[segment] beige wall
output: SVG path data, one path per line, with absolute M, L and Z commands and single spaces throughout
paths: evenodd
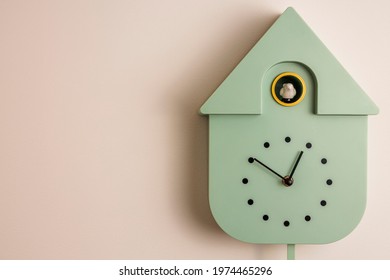
M 215 0 L 120 1 L 116 0 L 57 0 L 1 0 L 0 6 L 0 259 L 281 259 L 285 258 L 286 247 L 245 244 L 230 238 L 219 229 L 210 214 L 207 197 L 207 118 L 197 115 L 199 107 L 287 6 L 294 7 L 381 109 L 380 115 L 369 118 L 369 136 L 368 203 L 366 213 L 360 225 L 351 235 L 336 243 L 318 246 L 305 245 L 297 246 L 297 259 L 390 259 L 390 147 L 389 122 L 390 92 L 388 88 L 390 57 L 390 2 L 384 0 L 350 1 Z

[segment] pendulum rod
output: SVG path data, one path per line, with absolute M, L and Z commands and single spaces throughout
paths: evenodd
M 287 260 L 295 260 L 295 244 L 287 244 Z

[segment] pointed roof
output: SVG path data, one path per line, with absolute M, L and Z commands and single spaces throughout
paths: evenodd
M 317 114 L 334 115 L 369 115 L 378 113 L 378 108 L 370 99 L 302 19 L 291 6 L 285 11 L 222 83 L 203 105 L 200 110 L 202 114 L 262 114 L 261 97 L 261 80 L 265 73 L 274 65 L 281 62 L 299 62 L 311 69 L 316 80 L 317 90 Z

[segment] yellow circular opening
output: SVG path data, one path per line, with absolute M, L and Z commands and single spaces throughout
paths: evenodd
M 291 72 L 285 72 L 278 75 L 273 81 L 271 89 L 272 95 L 274 99 L 278 104 L 289 107 L 294 106 L 300 103 L 304 99 L 306 92 L 306 86 L 304 80 L 298 74 Z M 277 89 L 278 87 L 280 92 L 280 84 L 284 81 L 289 81 L 293 85 L 293 89 L 296 91 L 296 95 L 291 98 L 284 98 Z M 283 83 L 283 87 L 284 87 L 286 83 Z

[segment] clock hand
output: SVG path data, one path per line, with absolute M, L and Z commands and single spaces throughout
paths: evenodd
M 293 183 L 294 182 L 293 177 L 293 175 L 300 161 L 303 154 L 303 151 L 300 151 L 299 155 L 296 161 L 290 174 L 290 175 L 285 176 L 282 181 L 283 183 L 286 187 L 290 187 Z
M 290 175 L 289 177 L 292 178 L 295 171 L 300 161 L 303 154 L 303 150 L 302 152 L 301 150 L 297 160 L 294 165 Z
M 252 157 L 251 157 L 247 160 L 251 163 L 253 163 L 255 161 L 263 166 L 273 173 L 279 177 L 283 180 L 285 178 L 272 169 L 257 159 Z

